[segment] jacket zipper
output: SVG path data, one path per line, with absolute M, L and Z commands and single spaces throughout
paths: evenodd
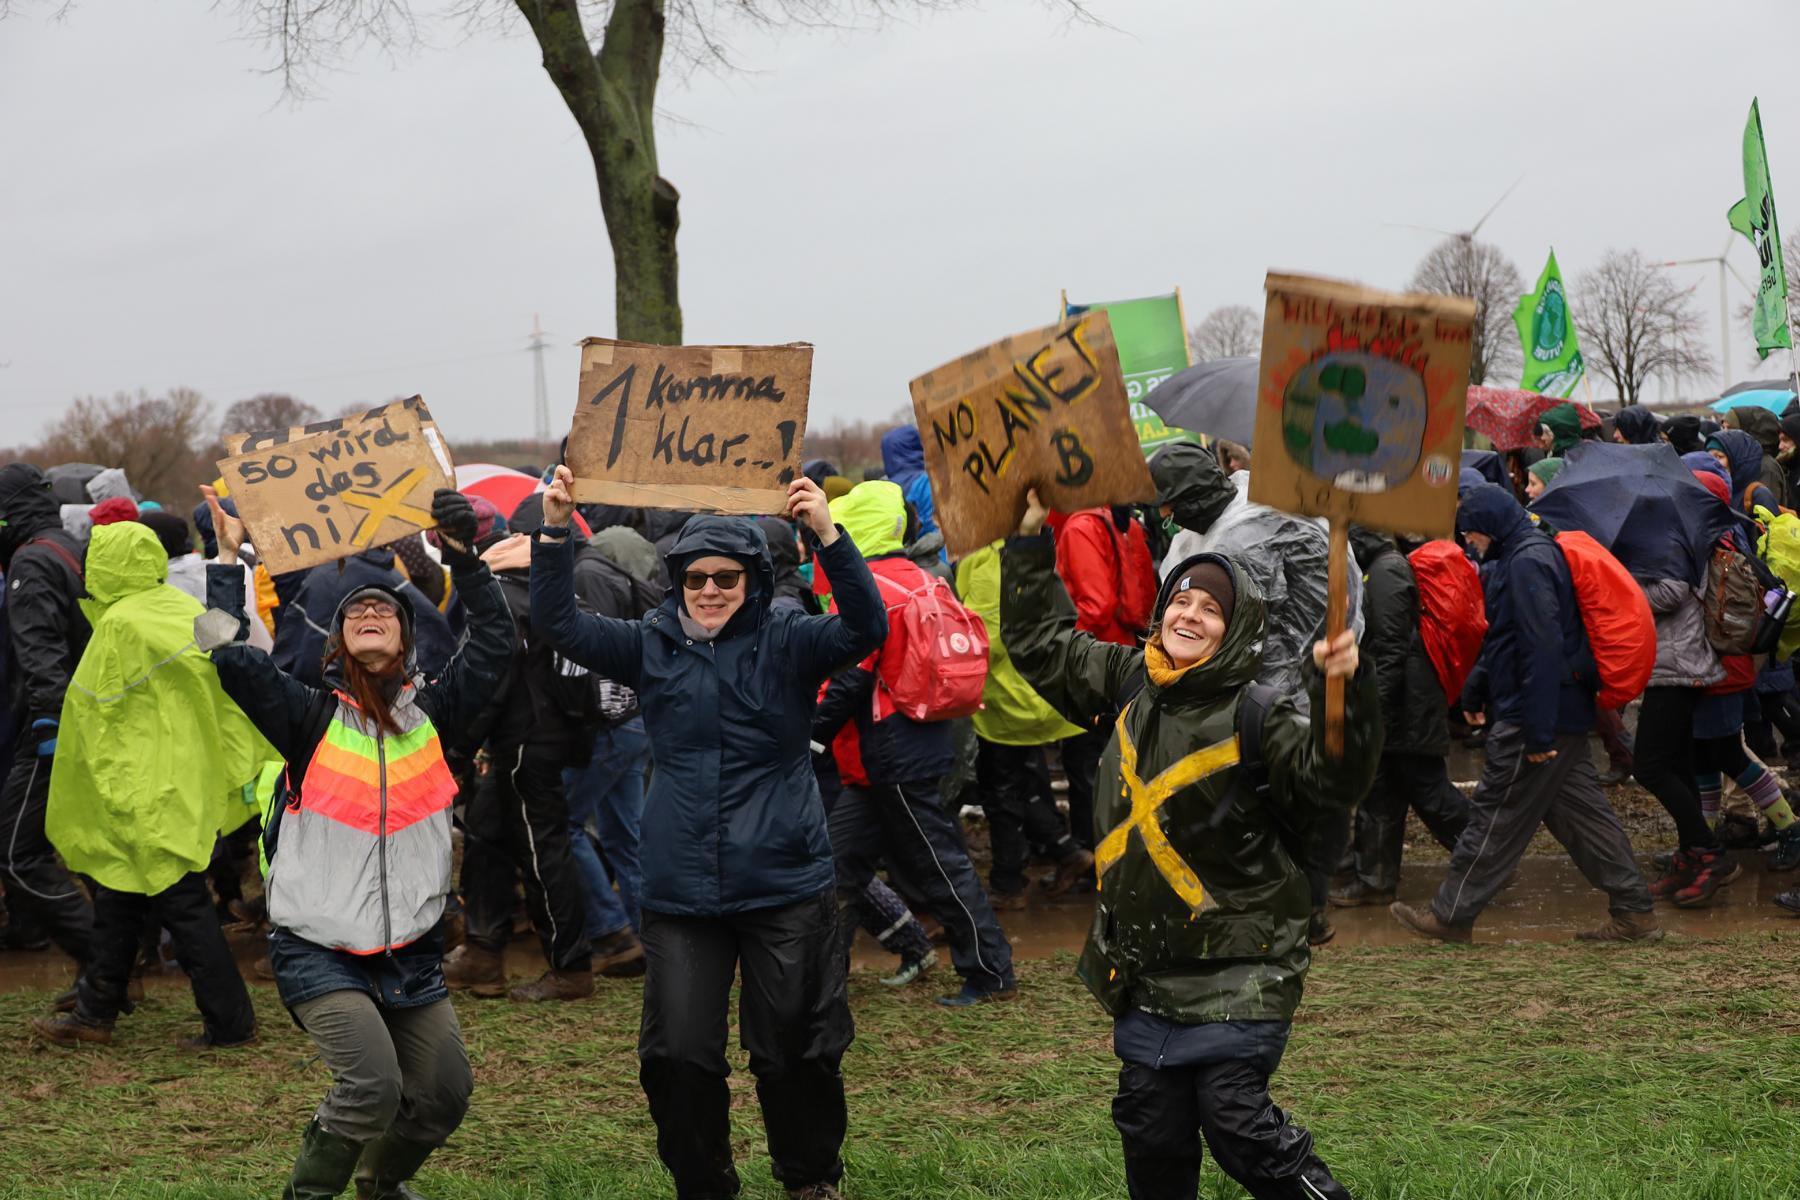
M 379 789 L 378 857 L 381 898 L 384 927 L 384 952 L 391 958 L 393 953 L 393 943 L 387 872 L 387 824 L 388 794 L 385 761 L 385 734 L 378 728 L 376 741 L 378 757 Z

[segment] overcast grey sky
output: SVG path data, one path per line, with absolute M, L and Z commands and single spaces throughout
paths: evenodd
M 1219 303 L 1259 303 L 1264 271 L 1287 268 L 1400 287 L 1434 239 L 1384 221 L 1465 229 L 1522 173 L 1526 180 L 1483 230 L 1533 281 L 1551 243 L 1570 276 L 1616 245 L 1665 259 L 1717 254 L 1728 238 L 1724 212 L 1742 193 L 1739 142 L 1751 96 L 1760 94 L 1777 198 L 1800 233 L 1800 75 L 1758 49 L 1794 45 L 1800 19 L 1794 0 L 1088 0 L 1114 29 L 1071 26 L 1026 0 L 990 0 L 981 10 L 931 16 L 865 33 L 734 37 L 746 74 L 665 82 L 662 170 L 682 190 L 682 294 L 689 342 L 815 342 L 814 418 L 885 416 L 907 403 L 907 379 L 981 344 L 1055 318 L 1059 288 L 1084 301 L 1183 289 L 1191 322 Z M 394 61 L 367 53 L 322 80 L 316 100 L 283 106 L 265 47 L 245 40 L 231 1 L 78 2 L 61 22 L 28 5 L 0 33 L 0 431 L 0 445 L 31 440 L 73 395 L 190 385 L 222 407 L 260 390 L 287 390 L 325 410 L 420 391 L 452 439 L 530 434 L 533 372 L 524 347 L 534 311 L 554 337 L 547 361 L 553 421 L 564 429 L 575 400 L 578 338 L 613 332 L 611 265 L 587 154 L 526 33 L 477 33 L 427 18 L 428 46 Z M 1708 316 L 1716 354 L 1717 273 L 1684 267 Z M 1752 372 L 1745 337 L 1733 336 L 1734 377 Z M 1753 255 L 1740 239 L 1730 256 L 1750 276 Z

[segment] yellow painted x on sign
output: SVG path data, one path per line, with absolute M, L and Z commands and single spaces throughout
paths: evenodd
M 1239 748 L 1236 736 L 1186 755 L 1147 783 L 1138 776 L 1137 750 L 1122 714 L 1119 721 L 1121 774 L 1130 804 L 1130 814 L 1101 841 L 1095 852 L 1097 873 L 1102 877 L 1124 854 L 1132 831 L 1136 829 L 1159 873 L 1196 913 L 1208 904 L 1207 892 L 1195 872 L 1172 845 L 1162 827 L 1157 814 L 1166 801 L 1179 790 L 1239 762 Z
M 368 546 L 382 524 L 390 518 L 408 522 L 421 529 L 433 524 L 430 512 L 405 503 L 409 493 L 428 476 L 425 468 L 414 467 L 407 470 L 379 494 L 352 492 L 341 493 L 340 499 L 347 505 L 366 510 L 366 514 L 359 522 L 350 539 L 351 545 Z

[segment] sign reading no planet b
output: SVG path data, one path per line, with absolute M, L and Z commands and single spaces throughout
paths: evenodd
M 429 512 L 435 490 L 456 487 L 451 459 L 422 399 L 416 396 L 352 416 L 287 429 L 229 436 L 223 440 L 229 455 L 216 464 L 263 563 L 273 575 L 345 558 L 434 526 Z
M 952 557 L 968 554 L 1015 530 L 1024 513 L 1027 491 L 1035 487 L 1046 506 L 1065 513 L 1107 504 L 1146 502 L 1156 494 L 1132 424 L 1118 355 L 1106 312 L 1092 311 L 985 347 L 913 380 L 910 386 L 939 524 Z
M 665 346 L 592 338 L 584 341 L 579 396 L 565 460 L 575 478 L 574 498 L 583 502 L 741 513 L 780 513 L 786 509 L 788 484 L 801 475 L 802 438 L 806 425 L 813 349 L 804 343 L 775 346 Z

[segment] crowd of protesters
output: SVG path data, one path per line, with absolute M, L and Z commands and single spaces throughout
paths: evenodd
M 604 978 L 644 977 L 639 1075 L 678 1196 L 735 1195 L 725 1034 L 730 988 L 742 977 L 741 1027 L 778 1181 L 805 1200 L 836 1196 L 847 1113 L 840 1061 L 853 1033 L 845 979 L 858 928 L 893 956 L 892 987 L 955 971 L 947 1007 L 1006 1002 L 1019 994 L 1006 920 L 1043 899 L 1082 898 L 1095 912 L 1079 974 L 1112 1017 L 1121 1073 L 1114 1109 L 1133 1197 L 1193 1197 L 1203 1138 L 1226 1171 L 1257 1196 L 1348 1196 L 1269 1092 L 1314 948 L 1332 939 L 1331 909 L 1383 903 L 1417 935 L 1464 943 L 1544 825 L 1608 903 L 1584 941 L 1655 942 L 1658 904 L 1704 906 L 1765 846 L 1775 871 L 1800 866 L 1800 828 L 1780 778 L 1800 752 L 1800 702 L 1791 665 L 1715 646 L 1702 563 L 1657 570 L 1620 552 L 1654 624 L 1654 662 L 1630 731 L 1608 694 L 1587 591 L 1546 511 L 1602 439 L 1680 456 L 1697 522 L 1723 526 L 1719 552 L 1756 559 L 1761 534 L 1800 494 L 1800 416 L 1734 408 L 1721 424 L 1627 408 L 1596 430 L 1569 404 L 1545 412 L 1538 449 L 1464 455 L 1455 543 L 1353 529 L 1346 634 L 1328 644 L 1328 527 L 1250 502 L 1251 449 L 1177 442 L 1151 459 L 1157 504 L 1051 513 L 1032 500 L 1016 536 L 949 562 L 916 429 L 889 432 L 882 466 L 854 483 L 829 462 L 808 462 L 782 516 L 756 519 L 574 504 L 566 466 L 510 514 L 451 490 L 436 494 L 433 532 L 298 573 L 270 575 L 227 496 L 209 488 L 189 517 L 135 498 L 123 473 L 0 467 L 5 779 L 0 798 L 6 948 L 57 947 L 75 963 L 74 984 L 33 1027 L 48 1042 L 106 1044 L 142 995 L 141 972 L 169 954 L 192 981 L 201 1050 L 254 1045 L 257 1017 L 225 931 L 267 930 L 267 957 L 249 964 L 316 1044 L 333 1084 L 306 1127 L 284 1196 L 416 1196 L 407 1181 L 459 1125 L 475 1084 L 450 996 L 579 1002 Z M 1634 775 L 1673 820 L 1679 846 L 1643 871 L 1604 788 Z M 1396 899 L 1409 812 L 1451 857 L 1428 904 Z M 1327 754 L 1319 716 L 1328 675 L 1347 680 L 1342 753 Z M 968 664 L 935 659 L 916 631 L 924 611 L 955 630 Z M 516 926 L 535 935 L 545 970 L 514 986 L 506 965 Z M 1481 779 L 1465 796 L 1446 766 L 1453 738 L 1482 750 Z M 985 879 L 964 835 L 964 805 L 981 809 L 990 849 Z

